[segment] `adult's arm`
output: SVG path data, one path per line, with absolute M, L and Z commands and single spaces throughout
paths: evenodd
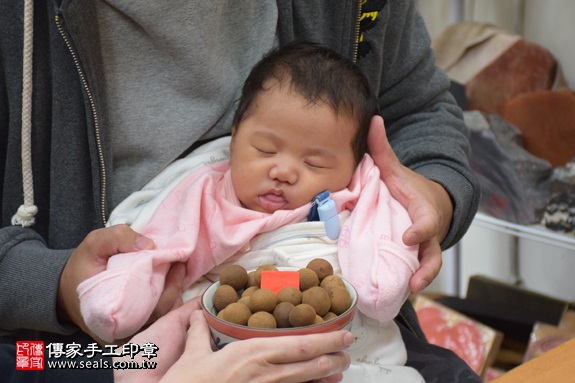
M 478 183 L 469 166 L 469 132 L 462 118 L 462 113 L 449 91 L 450 80 L 435 64 L 435 58 L 430 46 L 430 39 L 423 20 L 419 14 L 413 1 L 387 2 L 385 28 L 381 33 L 385 33 L 384 44 L 379 52 L 373 52 L 381 61 L 382 71 L 379 79 L 378 96 L 381 114 L 385 121 L 386 133 L 390 144 L 402 164 L 428 179 L 440 184 L 448 193 L 453 205 L 453 215 L 449 221 L 449 228 L 444 238 L 440 238 L 442 249 L 446 249 L 459 241 L 470 225 L 478 206 L 480 191 Z M 358 60 L 360 66 L 364 58 L 370 60 L 367 56 Z
M 109 257 L 122 252 L 129 252 L 152 248 L 154 244 L 151 240 L 139 234 L 126 225 L 118 225 L 107 228 L 98 229 L 89 233 L 75 250 L 48 250 L 41 237 L 32 230 L 11 226 L 0 229 L 0 288 L 4 289 L 0 295 L 0 330 L 5 333 L 21 329 L 29 329 L 67 334 L 77 330 L 77 326 L 89 333 L 80 314 L 79 303 L 76 290 L 79 283 L 105 269 Z M 153 321 L 175 307 L 181 305 L 181 285 L 184 274 L 183 264 L 175 264 L 166 277 L 166 285 L 156 309 L 149 320 Z
M 76 327 L 70 323 L 59 319 L 57 308 L 57 298 L 60 276 L 73 250 L 58 250 L 48 249 L 42 237 L 32 229 L 13 226 L 0 228 L 0 334 L 5 334 L 22 328 L 68 334 L 74 331 Z

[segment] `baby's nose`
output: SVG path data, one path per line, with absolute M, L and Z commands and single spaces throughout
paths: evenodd
M 286 183 L 293 184 L 297 182 L 298 176 L 297 168 L 291 164 L 287 162 L 282 162 L 277 163 L 270 171 L 270 178 L 282 182 Z

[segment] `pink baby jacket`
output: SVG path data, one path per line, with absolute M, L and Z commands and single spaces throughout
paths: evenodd
M 87 327 L 106 342 L 130 336 L 143 326 L 154 309 L 163 290 L 166 275 L 173 262 L 186 263 L 185 288 L 230 257 L 248 251 L 250 240 L 258 234 L 270 232 L 285 225 L 305 221 L 312 203 L 293 210 L 281 210 L 269 215 L 242 207 L 232 187 L 228 160 L 196 169 L 180 181 L 162 200 L 140 232 L 154 240 L 156 247 L 152 250 L 118 254 L 110 258 L 106 270 L 80 284 L 78 288 L 81 312 Z M 393 320 L 410 292 L 409 280 L 419 266 L 417 246 L 405 246 L 401 238 L 404 232 L 412 223 L 405 209 L 390 194 L 386 186 L 380 179 L 379 170 L 369 155 L 365 155 L 347 188 L 331 194 L 339 212 L 350 211 L 349 217 L 343 225 L 337 243 L 339 261 L 342 274 L 358 291 L 358 309 L 367 316 L 382 321 Z

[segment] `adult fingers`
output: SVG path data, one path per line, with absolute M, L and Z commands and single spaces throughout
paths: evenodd
M 341 351 L 324 353 L 324 348 L 311 345 L 307 342 L 321 342 L 321 340 L 313 341 L 310 335 L 285 337 L 253 339 L 231 343 L 213 355 L 226 356 L 228 371 L 227 376 L 234 376 L 234 382 L 250 382 L 256 380 L 262 383 L 292 383 L 312 381 L 329 377 L 329 381 L 338 381 L 341 374 L 350 366 L 350 355 Z M 326 349 L 339 349 L 353 341 L 353 336 L 349 333 L 350 340 L 342 340 L 348 335 L 336 334 L 339 339 L 333 343 L 333 346 Z M 243 355 L 246 359 L 238 360 L 236 355 Z M 330 338 L 327 343 L 332 343 Z M 226 378 L 221 381 L 228 381 Z M 233 370 L 233 374 L 228 373 Z
M 340 351 L 353 343 L 353 335 L 345 331 L 320 335 L 295 336 L 272 338 L 257 338 L 230 343 L 221 350 L 214 353 L 211 348 L 211 336 L 202 312 L 198 310 L 191 315 L 185 352 L 177 363 L 166 375 L 162 381 L 169 382 L 202 382 L 213 375 L 216 371 L 220 373 L 219 380 L 223 382 L 250 382 L 256 380 L 263 383 L 294 383 L 314 380 L 328 377 L 326 382 L 335 382 L 340 381 L 342 371 L 348 368 L 350 361 L 349 354 Z
M 337 383 L 342 381 L 343 379 L 343 373 L 339 373 L 328 377 L 323 378 L 318 381 L 321 383 Z
M 305 382 L 307 383 L 337 383 L 342 381 L 343 379 L 343 373 L 339 373 L 331 376 L 318 379 L 310 381 Z
M 101 258 L 106 259 L 116 254 L 152 249 L 155 246 L 152 240 L 138 233 L 127 225 L 122 224 L 95 230 L 88 234 L 82 243 L 78 247 L 83 249 Z
M 299 336 L 293 336 L 272 338 L 265 338 L 253 339 L 255 347 L 260 349 L 267 354 L 266 360 L 270 363 L 283 364 L 310 360 L 324 355 L 338 352 L 344 350 L 353 343 L 354 339 L 353 335 L 347 331 L 338 331 L 324 334 L 314 334 Z M 274 344 L 267 344 L 272 341 Z
M 430 211 L 430 206 L 423 204 L 420 200 L 414 208 L 417 202 L 412 203 L 409 213 L 412 219 L 412 225 L 407 228 L 402 237 L 404 243 L 409 246 L 417 245 L 430 240 L 439 234 L 439 215 Z
M 185 351 L 193 360 L 200 360 L 200 356 L 204 356 L 213 353 L 211 334 L 203 312 L 199 306 L 199 301 L 198 299 L 197 309 L 193 311 L 189 317 L 189 325 L 186 344 Z
M 183 281 L 185 276 L 186 268 L 185 264 L 179 262 L 172 265 L 166 276 L 164 285 L 164 289 L 160 297 L 157 305 L 150 317 L 147 323 L 151 323 L 177 307 L 180 307 L 183 303 L 182 297 Z
M 144 330 L 134 336 L 131 340 L 140 339 L 148 343 L 152 339 L 165 346 L 173 348 L 181 342 L 181 348 L 179 353 L 183 352 L 184 348 L 184 341 L 190 326 L 191 320 L 195 313 L 200 307 L 197 299 L 193 299 L 183 304 L 179 307 L 171 311 L 159 319 Z
M 274 369 L 269 372 L 267 380 L 268 382 L 295 383 L 305 381 L 322 382 L 329 383 L 342 381 L 343 373 L 350 365 L 350 359 L 349 355 L 343 351 L 319 356 L 310 360 L 285 364 L 274 365 Z
M 398 200 L 407 210 L 414 224 L 406 230 L 403 238 L 405 245 L 414 245 L 429 240 L 438 235 L 442 239 L 447 234 L 453 211 L 452 201 L 449 195 L 442 185 L 428 179 L 402 165 L 388 142 L 382 118 L 374 115 L 371 122 L 368 140 L 370 153 L 380 171 L 381 179 L 385 182 L 394 198 Z
M 368 143 L 371 155 L 380 172 L 380 177 L 386 184 L 394 198 L 400 202 L 409 213 L 413 223 L 404 233 L 403 240 L 406 245 L 411 246 L 430 239 L 436 234 L 433 228 L 435 227 L 424 198 L 421 198 L 426 189 L 428 181 L 418 174 L 406 168 L 402 165 L 389 144 L 381 116 L 373 116 L 368 137 Z
M 374 116 L 371 121 L 368 137 L 368 146 L 370 155 L 379 169 L 382 180 L 384 180 L 389 176 L 393 175 L 399 171 L 401 171 L 401 164 L 390 144 L 386 135 L 384 123 L 381 116 Z
M 148 343 L 152 343 L 158 347 L 157 354 L 157 368 L 153 369 L 131 370 L 114 370 L 114 381 L 129 383 L 133 382 L 142 383 L 157 382 L 167 373 L 169 368 L 176 363 L 181 357 L 184 350 L 186 336 L 186 332 L 189 326 L 191 314 L 199 308 L 195 301 L 190 301 L 159 319 L 153 324 L 130 339 L 129 342 L 141 345 Z M 125 356 L 121 358 L 114 358 L 114 360 L 129 360 L 134 359 L 140 363 L 147 358 L 143 354 L 139 354 L 135 357 Z M 173 380 L 174 383 L 180 383 L 180 380 Z
M 153 330 L 162 337 L 166 337 L 166 333 L 175 332 L 176 328 L 180 329 L 183 335 L 189 330 L 191 319 L 196 311 L 199 311 L 199 306 L 198 302 L 195 298 L 194 300 L 189 301 L 160 318 L 143 332 L 140 334 Z
M 410 287 L 413 293 L 419 292 L 426 288 L 437 276 L 442 266 L 442 254 L 439 242 L 436 238 L 421 243 L 419 247 L 419 258 L 420 266 L 419 268 L 410 279 Z

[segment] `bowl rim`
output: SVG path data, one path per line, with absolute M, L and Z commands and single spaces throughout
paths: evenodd
M 239 339 L 247 339 L 257 337 L 268 337 L 290 335 L 298 335 L 316 333 L 315 329 L 321 327 L 323 332 L 327 332 L 336 331 L 342 328 L 353 319 L 356 310 L 358 298 L 357 291 L 353 285 L 340 275 L 347 289 L 352 295 L 352 303 L 348 309 L 336 317 L 324 322 L 306 326 L 279 328 L 257 328 L 236 324 L 222 320 L 214 314 L 213 309 L 209 309 L 205 301 L 207 294 L 219 286 L 219 281 L 214 282 L 201 294 L 201 307 L 209 326 L 221 333 Z M 303 267 L 278 266 L 278 271 L 292 271 L 301 269 Z M 251 268 L 248 272 L 255 270 Z

